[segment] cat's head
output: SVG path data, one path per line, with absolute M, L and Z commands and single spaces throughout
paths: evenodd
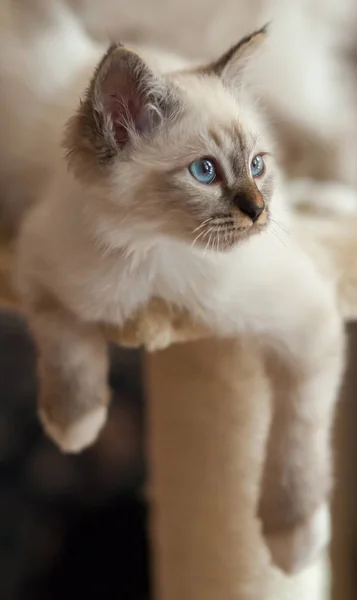
M 69 122 L 66 140 L 69 162 L 77 177 L 100 192 L 100 210 L 109 217 L 114 241 L 116 228 L 127 231 L 128 238 L 167 236 L 201 247 L 224 251 L 266 226 L 268 219 L 269 205 L 274 189 L 274 170 L 270 144 L 253 102 L 246 98 L 242 90 L 246 60 L 265 34 L 264 28 L 241 41 L 213 63 L 199 68 L 187 67 L 167 73 L 156 72 L 136 53 L 121 45 L 111 46 L 99 65 L 78 112 Z

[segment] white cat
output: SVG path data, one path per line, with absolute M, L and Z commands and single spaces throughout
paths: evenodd
M 153 296 L 189 313 L 192 321 L 205 326 L 218 336 L 234 336 L 245 332 L 259 339 L 275 389 L 276 409 L 270 440 L 260 509 L 264 530 L 277 563 L 288 569 L 292 567 L 282 549 L 303 532 L 314 531 L 331 486 L 330 432 L 344 360 L 344 334 L 331 285 L 320 276 L 311 260 L 283 230 L 278 241 L 271 232 L 285 219 L 280 200 L 271 144 L 254 102 L 244 93 L 244 66 L 249 53 L 264 36 L 263 30 L 244 39 L 211 64 L 200 67 L 160 65 L 160 59 L 152 54 L 148 60 L 119 44 L 111 47 L 99 64 L 76 114 L 69 120 L 66 133 L 67 161 L 58 157 L 46 194 L 25 220 L 19 240 L 19 285 L 39 351 L 40 388 L 40 412 L 46 430 L 65 450 L 76 451 L 93 442 L 106 419 L 108 400 L 106 344 L 100 327 L 103 323 L 120 326 L 137 308 L 144 307 Z

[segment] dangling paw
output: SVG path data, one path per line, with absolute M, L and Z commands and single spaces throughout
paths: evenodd
M 44 409 L 39 409 L 39 417 L 46 433 L 59 447 L 63 452 L 70 453 L 78 453 L 95 442 L 107 418 L 108 408 L 106 405 L 100 405 L 83 412 L 80 416 L 64 425 L 54 421 Z
M 331 531 L 329 506 L 325 503 L 318 508 L 310 519 L 292 529 L 288 529 L 283 531 L 269 534 L 264 537 L 266 541 L 274 564 L 288 574 L 293 574 L 303 569 L 313 562 L 326 547 L 330 540 Z

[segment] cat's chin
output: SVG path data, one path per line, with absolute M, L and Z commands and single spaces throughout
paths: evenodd
M 215 235 L 211 235 L 210 239 L 206 243 L 200 241 L 198 244 L 192 244 L 205 251 L 225 253 L 230 251 L 240 244 L 263 231 L 268 227 L 266 223 L 262 225 L 254 225 L 251 227 L 244 229 L 235 229 L 227 231 L 221 231 Z

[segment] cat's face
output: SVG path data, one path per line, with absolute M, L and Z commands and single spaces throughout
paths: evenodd
M 274 189 L 274 166 L 269 142 L 264 136 L 264 129 L 253 106 L 243 96 L 235 84 L 241 56 L 262 34 L 258 33 L 244 41 L 214 64 L 198 70 L 176 72 L 159 77 L 153 74 L 137 55 L 121 47 L 111 49 L 100 65 L 86 100 L 71 126 L 71 153 L 81 167 L 80 177 L 88 167 L 103 179 L 103 211 L 108 211 L 118 228 L 124 226 L 134 236 L 170 236 L 198 247 L 224 251 L 254 233 L 261 231 L 268 223 L 269 205 Z

